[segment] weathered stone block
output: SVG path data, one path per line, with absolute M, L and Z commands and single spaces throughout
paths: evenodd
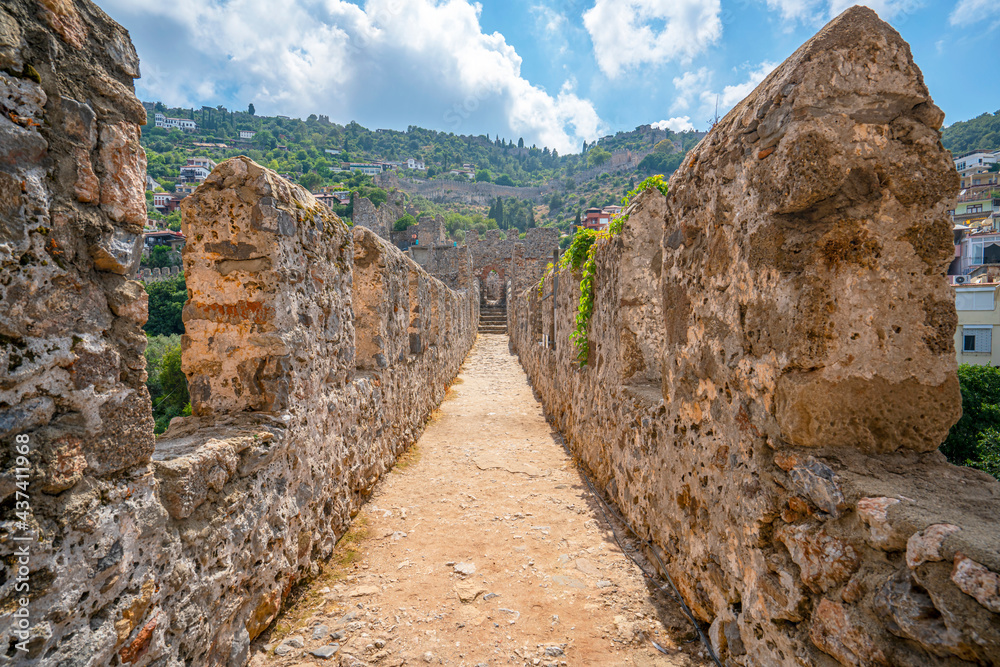
M 819 603 L 814 613 L 810 631 L 810 639 L 819 649 L 834 657 L 843 665 L 859 667 L 867 665 L 888 665 L 892 664 L 877 646 L 870 635 L 860 628 L 858 623 L 851 619 L 847 607 L 823 597 Z
M 799 567 L 801 580 L 815 592 L 822 592 L 846 581 L 860 565 L 860 559 L 855 549 L 849 544 L 826 533 L 825 529 L 815 524 L 803 524 L 791 526 L 784 526 L 776 531 L 776 538 L 785 544 L 793 560 Z
M 21 127 L 5 116 L 0 116 L 0 163 L 10 166 L 18 166 L 22 164 L 37 164 L 45 157 L 48 146 L 47 142 L 37 131 Z
M 145 192 L 146 162 L 145 152 L 139 143 L 140 135 L 138 128 L 132 123 L 124 122 L 102 126 L 100 132 L 100 159 L 102 170 L 101 183 L 101 207 L 114 221 L 122 224 L 128 230 L 140 235 L 146 220 Z
M 44 425 L 50 421 L 55 411 L 55 405 L 52 399 L 48 397 L 30 399 L 16 406 L 0 409 L 0 439 L 5 439 L 12 435 Z
M 90 245 L 89 250 L 96 270 L 127 276 L 133 275 L 138 267 L 141 257 L 143 239 L 141 234 L 137 234 L 122 230 L 115 230 L 114 232 L 102 235 Z
M 898 551 L 906 549 L 906 541 L 903 535 L 894 529 L 888 517 L 889 508 L 901 502 L 895 498 L 878 497 L 874 498 L 863 498 L 858 501 L 856 508 L 861 519 L 870 529 L 870 542 L 878 548 L 888 551 Z
M 923 563 L 943 560 L 945 556 L 941 554 L 942 545 L 948 536 L 961 530 L 958 526 L 947 524 L 935 524 L 912 535 L 907 542 L 906 551 L 906 563 L 911 568 L 915 568 Z
M 96 475 L 112 474 L 148 462 L 154 449 L 153 422 L 149 393 L 144 385 L 137 389 L 127 390 L 117 397 L 103 404 L 99 410 L 101 429 L 99 436 L 85 443 L 85 454 L 92 473 Z
M 1000 575 L 958 552 L 955 557 L 954 567 L 951 577 L 952 581 L 965 593 L 973 597 L 984 607 L 995 613 L 1000 614 Z

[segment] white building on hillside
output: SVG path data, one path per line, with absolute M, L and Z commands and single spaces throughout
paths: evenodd
M 197 123 L 191 119 L 174 118 L 170 118 L 161 113 L 154 113 L 154 123 L 156 127 L 161 127 L 167 129 L 180 129 L 184 131 L 195 131 L 197 128 Z

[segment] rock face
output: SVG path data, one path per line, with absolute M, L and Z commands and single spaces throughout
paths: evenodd
M 0 640 L 2 665 L 244 665 L 251 639 L 267 629 L 296 580 L 316 570 L 378 479 L 420 432 L 475 338 L 480 301 L 474 286 L 454 292 L 365 228 L 350 229 L 303 190 L 245 158 L 226 161 L 185 204 L 187 303 L 183 361 L 192 391 L 193 417 L 175 421 L 164 438 L 155 441 L 143 353 L 147 295 L 135 277 L 143 220 L 145 159 L 137 138 L 146 113 L 131 91 L 139 61 L 125 31 L 87 0 L 10 0 L 0 8 L 0 293 L 0 533 Z M 377 345 L 383 364 L 357 354 L 363 345 Z M 16 515 L 17 491 L 27 495 L 30 508 Z M 23 459 L 14 448 L 27 440 Z
M 672 577 L 694 613 L 717 628 L 712 639 L 725 665 L 873 664 L 991 664 L 1000 660 L 1000 615 L 995 611 L 1000 549 L 994 518 L 1000 514 L 1000 484 L 981 473 L 948 465 L 936 450 L 961 412 L 951 340 L 956 322 L 952 294 L 943 276 L 953 248 L 947 214 L 957 190 L 955 171 L 938 138 L 943 115 L 933 104 L 905 41 L 870 10 L 856 7 L 842 14 L 782 64 L 693 150 L 671 179 L 669 197 L 649 191 L 635 201 L 622 233 L 597 244 L 589 364 L 580 368 L 568 335 L 575 329 L 580 277 L 566 271 L 545 280 L 543 294 L 559 279 L 555 300 L 540 301 L 537 286 L 516 292 L 507 308 L 512 342 L 545 406 L 580 458 L 634 526 L 659 547 Z
M 376 234 L 384 239 L 389 240 L 394 223 L 406 213 L 403 204 L 403 195 L 396 190 L 389 193 L 387 201 L 377 208 L 368 198 L 355 196 L 354 200 L 353 221 L 356 226 L 362 226 L 371 230 Z

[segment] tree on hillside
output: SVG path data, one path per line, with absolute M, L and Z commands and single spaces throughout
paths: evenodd
M 146 383 L 150 394 L 155 422 L 155 431 L 158 435 L 164 431 L 172 418 L 190 414 L 190 398 L 186 378 L 181 369 L 181 354 L 180 335 L 169 336 L 149 336 L 146 354 L 148 378 Z
M 300 180 L 301 185 L 312 192 L 316 190 L 321 185 L 323 180 L 321 176 L 313 170 L 308 173 L 304 174 Z
M 599 147 L 595 147 L 588 152 L 587 156 L 588 166 L 593 167 L 600 166 L 606 163 L 611 157 L 611 153 L 604 149 Z
M 277 145 L 277 141 L 273 134 L 270 130 L 266 129 L 256 133 L 253 139 L 254 143 L 261 147 L 262 150 L 274 150 Z
M 398 219 L 394 224 L 393 229 L 395 231 L 405 231 L 409 227 L 417 224 L 417 222 L 413 215 L 407 214 Z
M 494 207 L 492 207 L 488 218 L 495 220 L 498 226 L 502 228 L 503 226 L 504 214 L 502 198 L 497 197 Z
M 255 114 L 255 108 L 252 102 L 248 104 L 248 114 L 252 116 L 256 115 Z
M 524 148 L 524 142 L 523 138 L 519 138 L 518 143 L 518 148 Z
M 670 154 L 654 152 L 644 157 L 637 167 L 638 171 L 649 174 L 657 174 L 669 175 L 679 167 L 685 156 L 685 153 L 674 153 Z
M 962 417 L 951 429 L 947 438 L 940 448 L 951 463 L 979 468 L 1000 478 L 1000 368 L 963 364 L 958 369 L 962 400 Z
M 182 275 L 173 279 L 150 283 L 144 285 L 148 295 L 148 319 L 144 328 L 149 335 L 161 335 L 184 334 L 184 327 L 181 316 L 183 306 L 187 298 L 186 284 Z
M 564 204 L 564 200 L 563 197 L 559 191 L 554 191 L 548 201 L 550 212 L 554 212 L 560 210 Z
M 488 170 L 483 169 L 477 171 L 475 177 L 475 182 L 491 182 L 491 176 Z
M 178 265 L 179 261 L 169 247 L 160 245 L 153 248 L 148 261 L 148 266 L 155 268 L 160 268 Z
M 494 182 L 498 185 L 509 186 L 514 186 L 515 184 L 514 182 L 508 174 L 504 173 L 497 177 Z
M 966 121 L 956 122 L 942 130 L 942 144 L 956 155 L 979 149 L 990 150 L 1000 148 L 1000 109 L 993 114 L 984 113 L 977 117 Z

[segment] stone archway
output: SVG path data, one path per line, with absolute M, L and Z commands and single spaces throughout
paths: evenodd
M 492 270 L 486 275 L 485 286 L 485 295 L 487 302 L 492 305 L 500 303 L 503 299 L 504 295 L 504 285 L 501 277 L 496 270 Z
M 479 282 L 481 303 L 484 306 L 502 306 L 506 300 L 506 281 L 505 268 L 502 266 L 494 266 L 477 267 L 477 277 Z

